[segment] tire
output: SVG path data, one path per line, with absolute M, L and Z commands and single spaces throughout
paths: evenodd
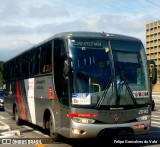
M 60 141 L 60 135 L 59 134 L 55 132 L 55 130 L 52 118 L 50 115 L 49 124 L 49 134 L 53 140 L 53 141 L 57 142 Z
M 21 125 L 21 119 L 19 117 L 18 111 L 17 107 L 15 107 L 14 118 L 16 122 L 17 125 Z

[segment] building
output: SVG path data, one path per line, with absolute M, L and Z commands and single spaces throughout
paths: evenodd
M 158 75 L 157 80 L 158 78 L 157 84 L 153 87 L 153 91 L 160 91 L 160 20 L 146 24 L 146 50 L 147 58 L 148 60 L 153 59 L 155 62 L 157 67 Z

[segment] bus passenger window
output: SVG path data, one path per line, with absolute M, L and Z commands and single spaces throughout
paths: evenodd
M 52 72 L 50 71 L 52 71 L 51 66 L 51 57 L 52 53 L 51 48 L 52 47 L 51 43 L 49 43 L 45 44 L 45 45 L 41 47 L 41 54 L 40 59 L 41 65 L 41 69 L 40 69 L 42 73 Z
M 33 53 L 32 57 L 33 59 L 32 70 L 34 75 L 39 74 L 39 70 L 40 58 L 40 48 L 36 48 L 38 49 L 34 52 Z
M 20 66 L 21 70 L 20 68 L 21 76 L 24 78 L 28 78 L 29 74 L 29 65 L 30 59 L 29 61 L 30 57 L 29 54 L 24 55 L 26 56 L 22 56 L 21 61 L 21 68 Z

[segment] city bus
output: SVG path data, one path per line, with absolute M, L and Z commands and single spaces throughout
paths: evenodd
M 148 134 L 151 127 L 151 112 L 152 102 L 150 81 L 155 84 L 156 67 L 152 67 L 152 80 L 150 79 L 149 68 L 143 44 L 140 39 L 122 34 L 114 34 L 102 32 L 78 32 L 64 32 L 57 34 L 25 51 L 9 60 L 4 63 L 4 105 L 5 111 L 13 115 L 16 122 L 19 125 L 26 121 L 41 127 L 48 131 L 51 137 L 56 140 L 61 136 L 74 139 L 91 138 L 96 138 L 110 134 L 122 135 L 123 134 L 129 135 Z

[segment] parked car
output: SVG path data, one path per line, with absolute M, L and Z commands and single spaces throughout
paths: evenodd
M 3 89 L 0 89 L 0 110 L 4 110 L 4 100 L 3 93 Z

